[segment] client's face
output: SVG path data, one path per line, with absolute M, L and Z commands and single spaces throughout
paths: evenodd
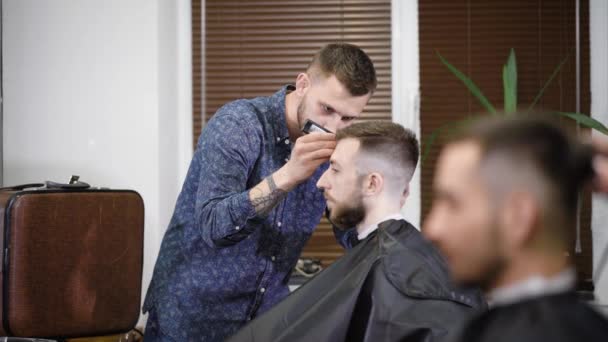
M 492 286 L 493 282 L 503 269 L 504 265 L 502 240 L 497 211 L 492 203 L 487 187 L 481 179 L 478 168 L 480 156 L 480 147 L 472 142 L 463 142 L 449 145 L 444 149 L 439 158 L 434 181 L 434 199 L 431 210 L 425 221 L 423 233 L 439 247 L 450 267 L 452 275 L 457 282 L 464 284 L 475 284 L 487 289 Z
M 326 172 L 322 175 L 317 184 L 317 187 L 323 190 L 324 194 L 330 214 L 330 221 L 339 228 L 344 229 L 353 227 L 360 223 L 365 218 L 365 210 L 362 200 L 362 180 L 356 171 L 356 160 L 359 147 L 359 140 L 348 138 L 339 141 L 330 159 L 330 166 Z

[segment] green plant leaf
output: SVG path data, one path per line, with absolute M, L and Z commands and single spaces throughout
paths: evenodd
M 424 150 L 421 159 L 421 164 L 425 164 L 424 163 L 430 151 L 432 146 L 443 128 L 443 126 L 433 131 L 424 141 Z
M 494 107 L 490 102 L 483 94 L 479 88 L 475 85 L 473 81 L 451 64 L 438 52 L 436 52 L 442 63 L 459 79 L 463 82 L 472 95 L 476 97 L 485 109 L 492 114 L 496 114 L 496 111 Z
M 540 99 L 543 95 L 545 91 L 550 84 L 560 71 L 563 66 L 567 61 L 569 57 L 569 55 L 567 55 L 562 61 L 555 69 L 552 74 L 544 85 L 531 104 L 528 109 L 526 113 L 529 113 Z
M 438 137 L 442 134 L 445 129 L 450 129 L 450 133 L 452 133 L 461 126 L 467 123 L 480 117 L 473 116 L 469 117 L 450 122 L 444 124 L 432 131 L 430 135 L 423 141 L 424 150 L 422 154 L 421 160 L 421 164 L 425 164 L 424 163 L 430 152 L 432 146 L 435 142 Z
M 514 114 L 517 110 L 517 71 L 516 58 L 515 54 L 514 49 L 511 49 L 507 62 L 503 67 L 503 79 L 504 101 L 504 109 L 507 114 Z
M 555 114 L 565 117 L 567 117 L 575 121 L 581 125 L 585 127 L 594 129 L 604 134 L 604 135 L 608 135 L 608 129 L 605 125 L 589 116 L 580 113 L 562 112 L 552 112 Z

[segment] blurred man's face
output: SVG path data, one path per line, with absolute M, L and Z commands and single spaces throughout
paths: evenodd
M 303 127 L 306 119 L 310 119 L 330 131 L 334 133 L 338 130 L 352 124 L 356 118 L 358 118 L 372 95 L 370 94 L 355 97 L 351 95 L 344 85 L 341 84 L 336 77 L 332 75 L 329 79 L 322 76 L 317 76 L 314 80 L 310 79 L 311 85 L 302 99 L 297 109 L 297 116 L 299 127 Z
M 447 146 L 439 156 L 434 182 L 435 196 L 431 211 L 425 221 L 423 233 L 440 248 L 446 258 L 454 278 L 458 283 L 479 285 L 483 288 L 491 287 L 492 283 L 503 268 L 504 262 L 497 211 L 482 180 L 478 171 L 478 165 L 480 157 L 480 147 L 472 142 L 459 142 Z
M 356 171 L 356 159 L 360 143 L 357 139 L 347 138 L 339 141 L 330 159 L 330 166 L 326 172 L 322 175 L 317 184 L 317 187 L 323 190 L 327 202 L 327 206 L 330 212 L 330 220 L 339 228 L 345 229 L 353 227 L 361 222 L 365 216 L 365 210 L 362 200 L 362 180 Z

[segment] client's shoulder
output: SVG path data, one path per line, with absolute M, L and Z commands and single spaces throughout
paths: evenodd
M 382 267 L 388 279 L 399 291 L 408 296 L 423 299 L 447 300 L 475 308 L 485 308 L 486 304 L 482 297 L 481 292 L 477 289 L 465 289 L 454 286 L 450 278 L 447 266 L 439 250 L 429 241 L 412 225 L 404 220 L 391 220 L 382 224 L 379 233 L 379 242 L 383 248 Z

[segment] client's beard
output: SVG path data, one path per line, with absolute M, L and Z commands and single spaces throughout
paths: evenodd
M 327 217 L 331 224 L 335 226 L 340 229 L 348 229 L 354 227 L 363 221 L 366 215 L 366 211 L 361 200 L 360 200 L 352 206 L 347 206 L 337 207 L 332 210 L 327 209 L 326 212 Z

